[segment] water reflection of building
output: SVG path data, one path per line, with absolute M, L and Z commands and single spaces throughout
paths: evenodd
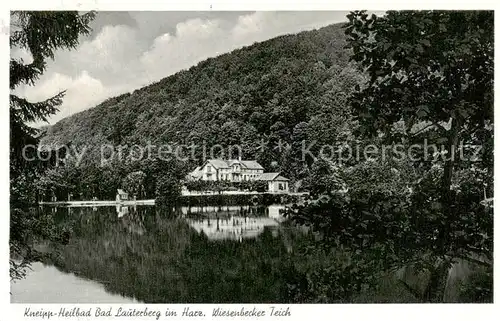
M 213 206 L 209 207 L 186 207 L 181 209 L 182 213 L 187 216 L 186 220 L 190 226 L 198 232 L 206 235 L 209 240 L 240 240 L 254 238 L 263 232 L 265 227 L 275 227 L 279 225 L 282 220 L 280 210 L 284 206 L 272 206 L 265 208 L 261 207 L 243 206 Z
M 267 206 L 269 207 L 257 206 L 214 206 L 192 207 L 181 207 L 179 213 L 194 230 L 207 236 L 209 240 L 240 240 L 256 237 L 264 231 L 265 227 L 276 227 L 285 219 L 280 211 L 285 206 L 279 205 Z M 116 212 L 120 222 L 129 232 L 140 235 L 146 234 L 143 213 L 136 207 L 116 205 Z
M 133 207 L 116 205 L 117 214 L 121 221 L 121 222 L 129 232 L 134 234 L 143 235 L 146 231 L 143 222 L 143 218 L 137 210 L 136 206 Z
M 128 214 L 129 212 L 129 207 L 127 206 L 116 205 L 116 210 L 118 217 L 119 218 L 120 218 Z
M 272 205 L 267 208 L 268 210 L 268 216 L 279 222 L 283 222 L 285 219 L 285 218 L 282 213 L 282 210 L 284 210 L 284 206 L 280 205 Z
M 235 240 L 239 240 L 256 237 L 263 232 L 266 226 L 277 226 L 280 224 L 275 220 L 268 217 L 252 217 L 230 216 L 225 218 L 207 218 L 199 220 L 193 219 L 188 219 L 188 224 L 199 233 L 203 233 L 211 240 L 224 240 L 228 239 Z
M 187 206 L 181 207 L 181 214 L 185 216 L 195 215 L 196 216 L 211 216 L 215 215 L 220 216 L 228 215 L 255 216 L 267 216 L 272 217 L 277 219 L 281 217 L 280 210 L 285 207 L 282 205 L 274 205 L 266 207 L 258 206 L 253 206 L 247 205 L 245 206 Z

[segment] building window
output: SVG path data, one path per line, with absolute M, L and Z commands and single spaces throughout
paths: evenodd
M 207 165 L 207 172 L 211 172 L 211 168 L 212 169 L 210 165 Z

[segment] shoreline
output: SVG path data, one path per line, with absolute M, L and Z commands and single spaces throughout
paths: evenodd
M 92 206 L 96 207 L 101 206 L 127 206 L 144 205 L 148 205 L 155 206 L 155 199 L 147 199 L 145 200 L 114 201 L 109 200 L 93 201 L 90 200 L 86 201 L 66 201 L 44 202 L 40 202 L 37 204 L 41 206 L 44 205 L 60 206 L 73 207 L 81 207 Z M 224 196 L 251 195 L 268 195 L 291 196 L 304 196 L 309 194 L 306 192 L 279 193 L 259 192 L 234 192 L 230 191 L 214 192 L 192 192 L 184 193 L 179 197 L 186 198 L 192 197 L 215 196 Z
M 45 202 L 39 202 L 38 205 L 52 205 L 72 207 L 96 206 L 119 206 L 142 205 L 155 205 L 155 199 L 151 199 L 149 200 L 125 201 L 118 202 L 116 201 L 67 201 Z

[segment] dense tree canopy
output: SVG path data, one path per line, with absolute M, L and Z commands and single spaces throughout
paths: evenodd
M 345 29 L 349 46 L 352 50 L 352 58 L 368 77 L 350 97 L 358 138 L 380 144 L 399 144 L 404 151 L 414 144 L 424 145 L 424 139 L 443 148 L 429 153 L 431 157 L 377 160 L 366 160 L 340 168 L 336 163 L 317 165 L 311 175 L 311 189 L 320 199 L 293 209 L 292 215 L 298 222 L 309 225 L 322 235 L 321 246 L 337 251 L 342 247 L 358 264 L 360 268 L 352 272 L 354 278 L 363 278 L 362 284 L 369 285 L 371 280 L 364 277 L 368 268 L 374 276 L 382 270 L 411 266 L 429 273 L 429 281 L 422 293 L 404 283 L 421 301 L 436 302 L 443 300 L 443 291 L 450 266 L 462 259 L 478 264 L 491 274 L 493 243 L 493 211 L 486 199 L 492 192 L 493 89 L 493 12 L 446 12 L 434 11 L 388 12 L 384 17 L 370 16 L 363 11 L 351 13 Z M 458 151 L 481 144 L 480 158 L 472 159 L 466 149 L 461 158 Z M 447 157 L 437 157 L 439 150 Z
M 353 51 L 352 59 L 357 62 L 368 73 L 370 78 L 365 87 L 354 95 L 352 103 L 361 124 L 360 129 L 364 133 L 375 134 L 379 131 L 385 132 L 389 138 L 399 140 L 400 136 L 391 134 L 392 124 L 403 121 L 405 129 L 404 134 L 409 137 L 415 137 L 414 126 L 425 122 L 430 124 L 432 131 L 422 132 L 417 137 L 421 140 L 432 132 L 432 141 L 446 145 L 447 156 L 450 160 L 446 162 L 443 180 L 443 189 L 449 189 L 454 165 L 453 156 L 456 156 L 459 142 L 464 140 L 466 144 L 486 143 L 492 137 L 493 105 L 493 12 L 483 11 L 466 12 L 423 11 L 389 12 L 384 17 L 370 16 L 361 11 L 349 14 L 350 24 L 346 29 L 349 45 Z

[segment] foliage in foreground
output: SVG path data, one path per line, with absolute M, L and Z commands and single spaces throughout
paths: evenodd
M 448 269 L 458 259 L 463 259 L 481 266 L 491 266 L 493 245 L 493 208 L 483 205 L 482 193 L 476 193 L 478 187 L 482 187 L 482 182 L 470 181 L 462 185 L 463 191 L 454 194 L 453 199 L 455 216 L 446 216 L 439 205 L 433 198 L 439 187 L 441 174 L 434 173 L 425 177 L 417 184 L 408 184 L 398 178 L 397 171 L 386 164 L 369 163 L 361 165 L 362 169 L 349 169 L 348 176 L 342 177 L 345 171 L 336 169 L 335 176 L 339 186 L 347 187 L 347 191 L 341 192 L 336 189 L 326 191 L 309 202 L 291 207 L 288 213 L 296 223 L 308 226 L 318 233 L 318 240 L 310 246 L 312 251 L 333 251 L 343 253 L 347 258 L 352 270 L 343 270 L 344 277 L 349 279 L 349 287 L 344 294 L 332 293 L 330 300 L 344 300 L 348 301 L 363 289 L 376 285 L 378 279 L 389 273 L 410 266 L 417 272 L 426 271 L 439 274 L 434 283 L 421 281 L 429 287 L 418 292 L 412 284 L 408 289 L 419 301 L 430 301 L 433 296 L 442 297 Z M 333 265 L 325 268 L 323 272 L 316 271 L 315 274 L 325 275 L 324 279 L 314 286 L 336 287 L 337 283 L 333 282 L 332 276 L 327 277 L 328 273 L 335 273 L 339 269 Z M 366 173 L 380 171 L 392 172 L 393 180 L 384 179 L 378 182 L 366 180 Z M 356 186 L 356 177 L 362 178 L 367 183 Z M 393 189 L 383 187 L 390 182 Z
M 351 99 L 353 114 L 358 125 L 356 131 L 360 137 L 375 137 L 378 142 L 385 144 L 398 143 L 408 150 L 411 144 L 427 142 L 441 147 L 443 154 L 431 152 L 430 157 L 413 159 L 407 163 L 376 162 L 364 161 L 349 170 L 331 164 L 332 172 L 326 176 L 323 168 L 321 184 L 315 191 L 318 200 L 293 208 L 290 214 L 298 223 L 308 225 L 320 234 L 319 248 L 341 248 L 349 254 L 358 269 L 350 275 L 357 280 L 366 266 L 372 276 L 380 272 L 412 266 L 418 271 L 428 271 L 429 279 L 421 293 L 405 283 L 420 301 L 441 302 L 448 272 L 457 259 L 463 259 L 485 267 L 492 267 L 493 235 L 493 210 L 485 199 L 492 194 L 493 86 L 493 13 L 484 11 L 470 12 L 411 11 L 389 12 L 384 17 L 370 16 L 361 11 L 348 14 L 349 22 L 345 28 L 349 45 L 353 52 L 352 58 L 368 75 L 367 82 L 357 88 Z M 482 145 L 479 159 L 468 158 L 467 146 Z M 402 173 L 402 180 L 391 180 L 380 174 L 385 171 L 388 175 Z M 362 277 L 361 285 L 371 286 L 369 279 Z M 351 287 L 348 297 L 359 291 L 359 287 Z M 349 180 L 342 180 L 342 172 L 349 173 Z M 376 182 L 369 182 L 368 177 L 376 178 Z M 459 158 L 459 151 L 464 153 L 466 157 Z
M 30 263 L 41 258 L 43 254 L 35 249 L 34 244 L 42 239 L 60 240 L 62 234 L 51 224 L 49 216 L 36 216 L 28 208 L 36 205 L 37 200 L 35 183 L 51 162 L 28 161 L 23 155 L 23 147 L 29 144 L 38 145 L 38 132 L 27 124 L 44 120 L 57 111 L 57 107 L 62 103 L 64 91 L 52 97 L 40 102 L 31 102 L 13 93 L 10 96 L 10 194 L 11 198 L 10 203 L 11 212 L 10 217 L 10 279 L 19 279 L 23 277 Z M 46 59 L 54 59 L 54 51 L 58 49 L 74 49 L 78 43 L 78 37 L 89 33 L 90 29 L 88 25 L 94 16 L 93 11 L 82 15 L 77 12 L 40 12 L 16 11 L 11 14 L 12 28 L 10 36 L 10 45 L 29 52 L 34 60 L 30 63 L 26 63 L 22 59 L 10 58 L 10 88 L 13 92 L 20 85 L 34 85 L 46 69 Z M 26 154 L 31 159 L 34 154 Z M 48 151 L 51 160 L 55 159 Z M 32 148 L 30 153 L 36 153 Z

